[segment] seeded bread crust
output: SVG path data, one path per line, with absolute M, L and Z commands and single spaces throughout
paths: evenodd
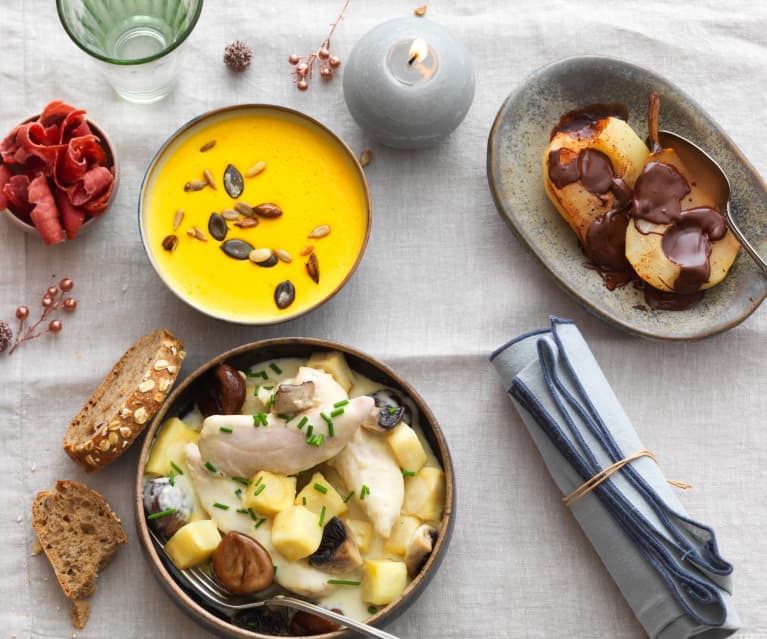
M 122 455 L 141 432 L 159 408 L 176 380 L 185 354 L 182 343 L 165 329 L 159 329 L 138 339 L 115 365 L 70 424 L 64 437 L 64 450 L 71 459 L 80 465 L 88 472 L 99 470 Z
M 109 562 L 120 546 L 128 542 L 120 520 L 102 495 L 77 482 L 65 480 L 56 482 L 54 490 L 38 492 L 32 506 L 32 526 L 39 539 L 42 549 L 52 566 L 64 594 L 74 602 L 71 614 L 74 627 L 80 628 L 84 627 L 90 613 L 90 607 L 83 599 L 92 595 L 96 589 L 97 575 Z

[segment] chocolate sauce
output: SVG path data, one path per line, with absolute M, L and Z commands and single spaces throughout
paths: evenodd
M 690 190 L 688 183 L 675 167 L 669 164 L 661 162 L 648 162 L 635 184 L 632 216 L 639 219 L 643 219 L 658 224 L 668 224 L 677 220 L 681 211 L 681 200 Z
M 576 182 L 579 178 L 579 171 L 577 161 L 577 157 L 571 150 L 564 148 L 553 150 L 549 152 L 549 177 L 554 185 L 560 189 L 569 184 Z M 566 163 L 562 163 L 562 155 L 563 151 L 571 160 Z
M 698 304 L 704 295 L 704 291 L 699 291 L 689 294 L 661 291 L 645 283 L 645 300 L 648 306 L 653 310 L 676 311 L 681 311 L 688 310 Z
M 591 222 L 588 228 L 584 250 L 588 258 L 597 266 L 614 271 L 633 271 L 625 255 L 625 242 L 628 219 L 626 215 L 620 211 L 611 210 Z
M 558 133 L 565 132 L 572 137 L 578 139 L 590 137 L 597 137 L 606 125 L 608 117 L 615 117 L 624 121 L 628 121 L 628 110 L 626 105 L 615 103 L 611 104 L 595 104 L 565 113 L 551 131 L 550 140 Z

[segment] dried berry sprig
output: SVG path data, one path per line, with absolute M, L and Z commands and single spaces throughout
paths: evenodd
M 315 52 L 303 55 L 292 53 L 288 58 L 289 63 L 295 67 L 292 73 L 298 90 L 304 91 L 308 89 L 315 62 L 318 68 L 320 76 L 325 80 L 331 79 L 335 70 L 341 65 L 341 58 L 331 53 L 331 38 L 337 26 L 343 18 L 351 0 L 346 0 L 340 13 L 336 20 L 332 23 L 330 31 L 320 46 Z
M 29 317 L 30 311 L 28 307 L 23 305 L 18 306 L 15 313 L 19 323 L 15 342 L 10 350 L 9 355 L 24 342 L 41 336 L 47 333 L 59 333 L 62 329 L 62 322 L 58 319 L 49 319 L 51 315 L 60 310 L 67 312 L 72 312 L 76 309 L 77 303 L 75 299 L 66 295 L 74 286 L 74 281 L 69 278 L 64 278 L 59 283 L 58 287 L 52 286 L 47 289 L 41 300 L 43 310 L 39 320 L 25 329 L 25 322 Z M 49 322 L 43 327 L 38 329 L 45 321 Z

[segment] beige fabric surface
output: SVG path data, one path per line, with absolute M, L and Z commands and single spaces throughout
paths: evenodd
M 340 340 L 382 359 L 415 385 L 439 418 L 454 455 L 458 497 L 454 537 L 440 572 L 415 605 L 387 629 L 400 637 L 447 638 L 643 637 L 642 631 L 559 496 L 486 356 L 516 334 L 547 324 L 549 313 L 575 319 L 645 444 L 655 452 L 666 475 L 695 485 L 681 497 L 690 515 L 715 527 L 723 555 L 735 564 L 735 603 L 744 623 L 743 638 L 767 638 L 767 511 L 764 488 L 767 477 L 767 379 L 767 311 L 763 308 L 730 332 L 696 343 L 656 343 L 622 334 L 590 316 L 563 292 L 511 234 L 494 209 L 485 174 L 486 139 L 502 100 L 537 67 L 564 56 L 592 53 L 612 55 L 656 70 L 693 96 L 726 130 L 758 170 L 767 174 L 767 121 L 763 108 L 767 66 L 767 4 L 760 2 L 560 1 L 538 0 L 429 3 L 428 15 L 460 36 L 475 57 L 477 94 L 464 124 L 436 148 L 415 152 L 393 151 L 372 144 L 344 107 L 340 77 L 299 94 L 292 83 L 286 55 L 318 46 L 342 1 L 265 2 L 208 0 L 190 41 L 176 92 L 158 105 L 136 107 L 117 98 L 60 27 L 52 1 L 4 0 L 0 5 L 0 130 L 5 131 L 55 98 L 83 107 L 109 133 L 119 155 L 122 177 L 114 207 L 86 237 L 50 249 L 0 219 L 0 319 L 11 320 L 16 304 L 27 303 L 36 313 L 43 290 L 63 276 L 74 277 L 79 305 L 59 336 L 28 343 L 12 356 L 0 355 L 0 464 L 4 479 L 0 485 L 0 617 L 3 637 L 71 637 L 73 632 L 64 598 L 45 559 L 32 554 L 31 505 L 35 493 L 64 478 L 80 480 L 103 493 L 124 521 L 130 542 L 102 575 L 89 623 L 78 637 L 172 638 L 209 636 L 174 607 L 150 572 L 135 534 L 132 495 L 138 447 L 100 474 L 87 476 L 66 457 L 60 444 L 68 422 L 126 347 L 142 334 L 163 325 L 182 338 L 190 355 L 186 370 L 225 349 L 259 338 L 297 334 Z M 172 131 L 203 110 L 244 102 L 270 102 L 299 109 L 324 122 L 357 151 L 372 146 L 375 158 L 366 171 L 374 200 L 374 220 L 368 251 L 352 280 L 332 301 L 301 319 L 267 329 L 237 326 L 207 318 L 178 301 L 157 278 L 146 257 L 137 231 L 136 208 L 141 178 L 154 152 Z M 332 43 L 342 59 L 364 32 L 388 18 L 410 14 L 419 2 L 354 0 Z M 247 40 L 256 52 L 252 68 L 240 77 L 229 75 L 220 61 L 225 44 L 237 38 Z

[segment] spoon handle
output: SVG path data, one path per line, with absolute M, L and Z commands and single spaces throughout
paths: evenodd
M 732 216 L 729 203 L 726 205 L 726 220 L 729 229 L 744 249 L 750 256 L 765 277 L 767 277 L 767 263 L 748 241 L 735 222 Z

